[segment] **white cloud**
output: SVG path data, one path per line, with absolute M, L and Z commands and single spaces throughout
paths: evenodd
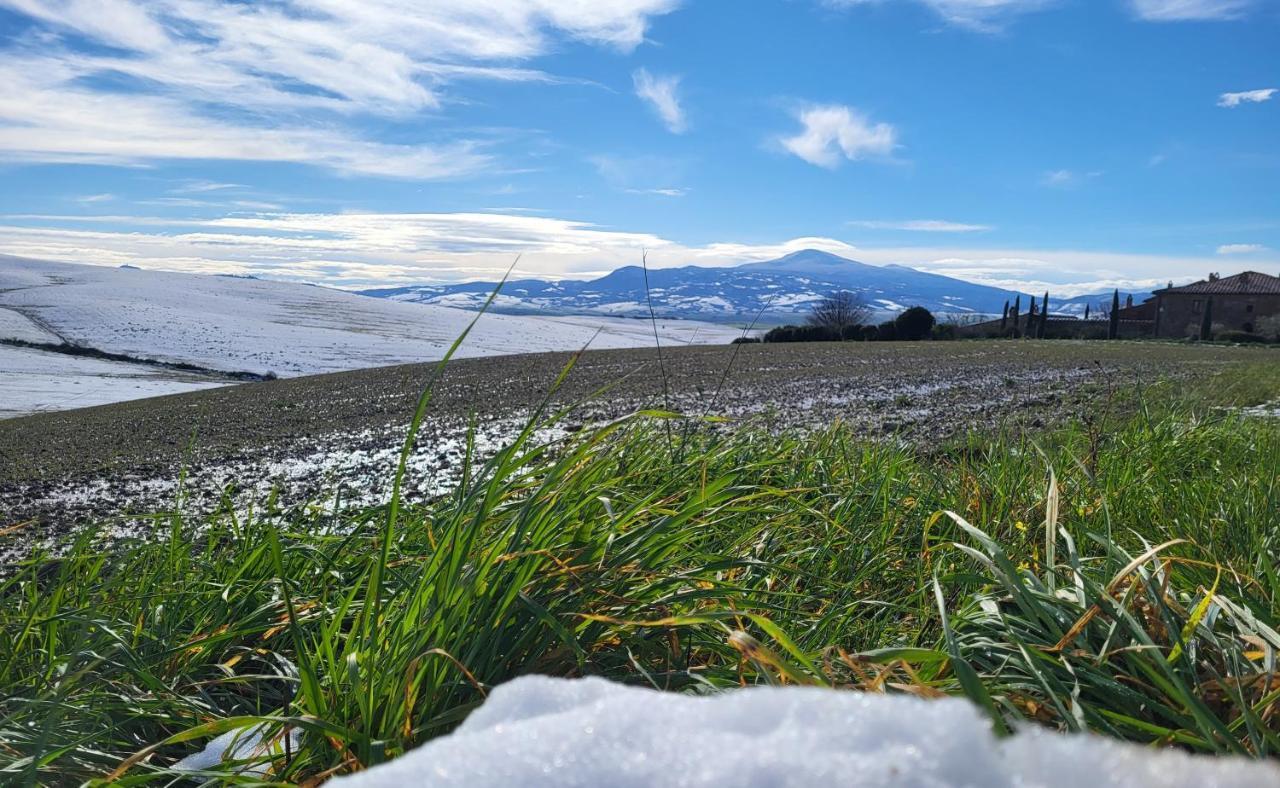
M 962 223 L 939 220 L 914 220 L 896 221 L 860 220 L 847 222 L 849 226 L 871 229 L 896 230 L 922 232 L 961 233 L 986 231 L 994 229 L 987 225 Z
M 21 38 L 10 38 L 0 57 L 0 78 L 7 87 L 0 97 L 0 155 L 21 161 L 136 163 L 167 159 L 236 159 L 312 162 L 344 172 L 415 177 L 448 177 L 490 165 L 471 140 L 443 136 L 388 144 L 364 131 L 366 117 L 400 119 L 443 107 L 451 84 L 463 79 L 556 80 L 540 71 L 513 67 L 512 62 L 536 57 L 566 38 L 627 52 L 643 41 L 650 17 L 673 10 L 679 0 L 431 0 L 340 0 L 246 3 L 229 0 L 0 0 L 0 4 L 37 21 L 41 28 Z M 72 36 L 91 41 L 94 47 L 72 46 Z
M 1102 176 L 1103 172 L 1099 171 L 1078 172 L 1070 169 L 1051 170 L 1043 174 L 1040 181 L 1041 185 L 1057 188 L 1073 188 L 1088 180 L 1094 179 Z
M 1054 0 L 916 0 L 934 11 L 950 24 L 987 32 L 999 30 L 1007 19 L 1016 15 L 1042 9 L 1053 4 Z M 887 0 L 824 0 L 825 5 L 835 8 L 847 8 L 861 5 L 878 4 Z
M 889 156 L 897 146 L 895 127 L 886 123 L 871 124 L 858 110 L 842 105 L 815 105 L 800 110 L 796 116 L 804 129 L 793 136 L 781 137 L 778 141 L 784 149 L 809 163 L 826 168 L 836 168 L 843 159 L 857 160 L 871 156 Z
M 87 204 L 101 203 L 111 201 L 116 199 L 116 195 L 109 193 L 100 193 L 98 194 L 84 195 L 73 198 L 77 202 Z
M 1254 0 L 1132 0 L 1132 7 L 1139 18 L 1150 21 L 1228 20 L 1240 18 L 1255 5 Z
M 1216 251 L 1218 255 L 1244 254 L 1252 254 L 1267 251 L 1266 247 L 1259 244 L 1245 243 L 1221 244 Z
M 1243 103 L 1260 103 L 1268 101 L 1277 92 L 1277 88 L 1269 88 L 1247 91 L 1222 93 L 1219 98 L 1218 106 L 1226 108 L 1234 108 Z
M 265 213 L 190 220 L 150 217 L 0 216 L 0 253 L 103 265 L 135 264 L 151 268 L 209 273 L 241 273 L 346 286 L 497 278 L 519 253 L 521 275 L 550 277 L 583 276 L 637 263 L 643 250 L 654 268 L 687 265 L 722 266 L 773 258 L 805 248 L 816 248 L 872 264 L 901 264 L 982 283 L 1065 296 L 1105 289 L 1201 278 L 1221 264 L 1221 258 L 1131 254 L 1080 250 L 939 246 L 859 247 L 835 238 L 801 237 L 770 243 L 717 242 L 692 246 L 651 233 L 622 230 L 561 218 L 489 213 L 413 214 L 352 213 L 332 214 Z M 1260 263 L 1280 267 L 1280 260 L 1263 258 Z
M 682 188 L 654 188 L 650 189 L 626 189 L 627 193 L 653 195 L 668 197 L 681 197 L 687 195 L 687 190 Z
M 684 179 L 685 162 L 679 159 L 656 155 L 626 156 L 601 154 L 587 158 L 599 174 L 611 187 L 624 192 L 639 194 L 655 194 L 665 196 L 682 196 L 687 190 L 677 185 Z
M 654 76 L 642 67 L 633 73 L 633 79 L 636 95 L 649 104 L 663 121 L 669 131 L 675 134 L 683 134 L 687 129 L 687 122 L 678 94 L 680 78 L 676 76 Z

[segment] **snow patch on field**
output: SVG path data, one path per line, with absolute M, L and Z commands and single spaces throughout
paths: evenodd
M 179 393 L 223 385 L 226 381 L 213 381 L 196 376 L 138 365 L 62 354 L 34 349 L 0 345 L 0 419 L 39 412 L 92 406 L 125 400 Z
M 962 699 L 926 701 L 917 698 L 809 688 L 760 687 L 699 697 L 624 686 L 596 678 L 573 680 L 528 676 L 501 686 L 456 730 L 386 764 L 330 783 L 337 788 L 386 788 L 390 786 L 745 786 L 1020 786 L 1181 786 L 1276 785 L 1280 775 L 1273 765 L 1226 758 L 1193 757 L 1180 752 L 1127 745 L 1093 736 L 1064 735 L 1033 727 L 999 741 L 977 709 Z

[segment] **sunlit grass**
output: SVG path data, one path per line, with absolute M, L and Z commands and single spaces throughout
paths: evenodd
M 74 783 L 115 773 L 128 783 L 173 779 L 164 768 L 217 733 L 265 720 L 272 735 L 300 729 L 302 743 L 269 751 L 270 779 L 289 782 L 366 768 L 451 729 L 497 684 L 518 674 L 599 675 L 676 691 L 799 682 L 881 691 L 967 695 L 987 708 L 999 728 L 1019 719 L 1202 751 L 1277 754 L 1277 541 L 1280 537 L 1280 430 L 1274 421 L 1243 418 L 1215 407 L 1232 400 L 1222 379 L 1201 392 L 1123 391 L 1106 412 L 1047 432 L 978 434 L 944 446 L 911 447 L 867 440 L 839 425 L 801 436 L 712 429 L 667 430 L 672 414 L 642 413 L 546 447 L 532 441 L 534 423 L 507 448 L 483 461 L 470 458 L 460 487 L 428 505 L 333 513 L 266 502 L 250 513 L 229 510 L 195 522 L 178 513 L 158 519 L 154 537 L 108 550 L 86 532 L 60 557 L 35 557 L 0 587 L 0 780 Z M 1247 400 L 1280 382 L 1276 368 L 1250 370 Z

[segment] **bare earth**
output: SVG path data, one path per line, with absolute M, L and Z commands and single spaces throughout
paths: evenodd
M 84 521 L 110 518 L 127 532 L 139 523 L 121 512 L 155 512 L 174 507 L 180 471 L 185 469 L 184 510 L 197 513 L 217 506 L 229 484 L 238 504 L 260 501 L 275 488 L 286 505 L 303 503 L 342 488 L 343 501 L 363 505 L 380 503 L 418 393 L 435 368 L 430 364 L 398 366 L 243 385 L 0 421 L 0 529 L 26 521 L 19 550 L 13 535 L 0 538 L 0 554 L 21 552 Z M 840 419 L 868 435 L 931 443 L 976 427 L 1033 427 L 1086 412 L 1106 386 L 1171 377 L 1201 377 L 1238 362 L 1275 357 L 1265 350 L 1147 343 L 974 341 L 926 343 L 769 344 L 732 346 L 663 348 L 661 368 L 654 349 L 587 352 L 555 399 L 557 406 L 576 405 L 560 429 L 548 430 L 546 438 L 647 407 L 664 406 L 689 414 L 711 413 L 779 429 L 817 427 Z M 447 489 L 461 460 L 466 423 L 475 417 L 478 452 L 493 451 L 518 430 L 572 356 L 566 352 L 471 359 L 451 363 L 440 382 L 412 464 L 411 495 L 424 498 Z

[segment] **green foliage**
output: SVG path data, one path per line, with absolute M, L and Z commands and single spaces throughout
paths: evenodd
M 1214 341 L 1229 342 L 1248 344 L 1265 344 L 1270 341 L 1267 336 L 1261 334 L 1242 331 L 1229 330 L 1227 331 L 1220 331 L 1213 335 Z
M 665 438 L 672 414 L 645 412 L 546 447 L 532 441 L 534 422 L 510 446 L 481 463 L 470 452 L 458 490 L 428 504 L 345 513 L 265 505 L 190 522 L 179 512 L 156 516 L 153 535 L 107 551 L 93 532 L 82 533 L 61 557 L 37 556 L 0 584 L 0 782 L 73 783 L 123 770 L 125 784 L 171 780 L 163 768 L 218 731 L 264 722 L 273 736 L 302 731 L 297 751 L 268 753 L 274 781 L 293 782 L 368 767 L 451 729 L 497 684 L 519 674 L 601 675 L 673 690 L 800 682 L 882 691 L 968 695 L 1004 726 L 1017 719 L 1206 751 L 1275 755 L 1277 614 L 1280 604 L 1280 430 L 1274 421 L 1233 416 L 1199 402 L 1157 405 L 1150 394 L 1122 415 L 1105 413 L 1037 435 L 1009 432 L 919 448 L 867 441 L 840 425 L 807 435 L 691 428 L 672 451 Z M 1226 384 L 1208 387 L 1216 404 L 1232 394 Z M 1275 369 L 1254 375 L 1275 391 Z
M 931 312 L 923 307 L 914 306 L 905 310 L 894 319 L 895 339 L 911 341 L 916 341 L 928 338 L 936 322 L 935 318 Z

